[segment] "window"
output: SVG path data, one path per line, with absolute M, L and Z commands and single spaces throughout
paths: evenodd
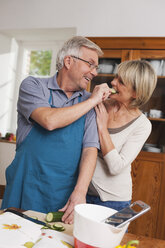
M 52 55 L 52 51 L 50 50 L 45 50 L 47 51 L 42 50 L 36 51 L 34 50 L 29 52 L 27 59 L 30 62 L 28 63 L 27 61 L 27 73 L 28 75 L 37 76 L 48 76 L 50 75 L 51 65 Z

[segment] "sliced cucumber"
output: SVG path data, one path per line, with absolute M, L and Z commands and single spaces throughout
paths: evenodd
M 49 222 L 61 222 L 62 221 L 62 217 L 64 213 L 64 212 L 59 211 L 57 212 L 51 212 L 47 213 L 46 217 L 46 221 Z
M 52 226 L 50 224 L 46 223 L 47 224 L 43 227 L 48 228 L 50 228 L 51 230 Z
M 57 231 L 64 231 L 65 229 L 63 225 L 61 224 L 57 224 L 57 223 L 53 225 L 53 229 Z
M 64 226 L 61 224 L 56 223 L 53 225 L 51 225 L 47 223 L 45 227 L 44 225 L 41 229 L 49 229 L 53 230 L 60 231 L 60 232 L 65 230 Z
M 112 94 L 116 94 L 117 92 L 114 88 L 110 88 Z
M 49 229 L 51 227 L 45 226 L 44 226 L 40 229 Z

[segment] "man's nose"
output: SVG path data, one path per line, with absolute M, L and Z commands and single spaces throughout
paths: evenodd
M 91 73 L 95 76 L 99 75 L 98 74 L 98 72 L 96 68 L 92 68 L 91 71 Z

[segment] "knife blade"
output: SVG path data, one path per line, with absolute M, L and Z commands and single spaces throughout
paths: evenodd
M 19 216 L 23 218 L 33 222 L 37 224 L 44 225 L 42 226 L 47 226 L 47 223 L 44 222 L 37 219 L 35 219 L 31 217 L 30 217 L 25 214 L 14 209 L 7 209 L 3 211 L 6 212 L 10 212 Z

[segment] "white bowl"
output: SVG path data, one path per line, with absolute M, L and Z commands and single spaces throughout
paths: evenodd
M 73 233 L 75 241 L 75 248 L 80 248 L 80 247 L 84 248 L 93 247 L 110 248 L 113 248 L 118 245 L 119 245 L 127 229 L 129 224 L 127 224 L 123 227 L 122 228 L 118 228 L 100 221 L 102 221 L 103 220 L 116 212 L 116 210 L 110 208 L 92 204 L 80 204 L 75 206 L 74 213 L 74 224 Z

